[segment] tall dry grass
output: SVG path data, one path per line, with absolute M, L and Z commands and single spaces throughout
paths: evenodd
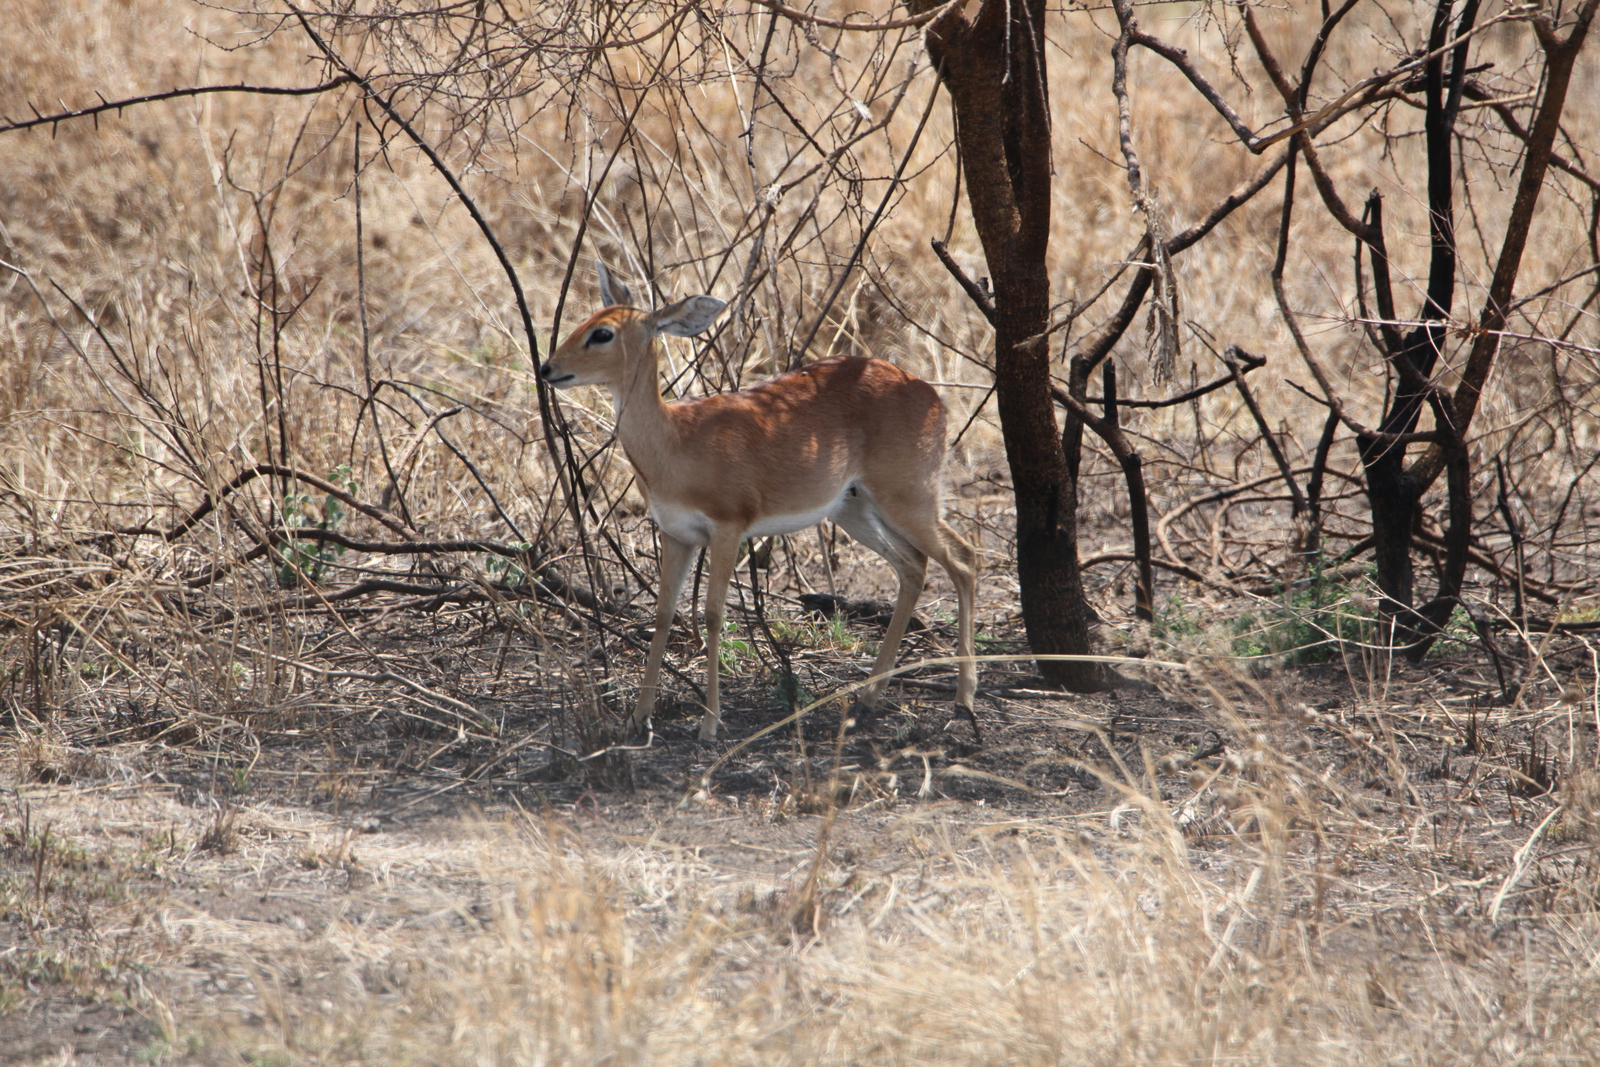
M 1009 811 L 961 802 L 913 803 L 883 774 L 852 809 L 807 816 L 782 803 L 704 793 L 677 809 L 637 814 L 598 798 L 568 814 L 531 815 L 506 804 L 467 820 L 385 820 L 369 825 L 270 798 L 221 809 L 141 785 L 135 772 L 113 786 L 29 785 L 0 825 L 0 904 L 37 934 L 0 960 L 0 1020 L 24 996 L 19 978 L 83 998 L 116 982 L 146 1022 L 138 1058 L 152 1062 L 320 1064 L 857 1063 L 1559 1064 L 1592 1062 L 1600 1000 L 1595 833 L 1600 827 L 1600 777 L 1570 762 L 1553 820 L 1485 821 L 1473 815 L 1486 799 L 1452 781 L 1392 818 L 1383 795 L 1355 788 L 1348 765 L 1381 766 L 1395 739 L 1359 735 L 1360 713 L 1273 715 L 1269 691 L 1254 679 L 1213 675 L 1211 725 L 1237 743 L 1225 760 L 1097 767 L 1099 803 L 1071 811 L 1022 801 Z M 137 771 L 145 755 L 130 745 L 96 753 L 103 770 Z M 4 755 L 95 773 L 36 742 Z M 1394 729 L 1419 732 L 1427 719 L 1393 715 Z
M 1189 859 L 1136 832 L 1098 849 L 1039 838 L 1024 826 L 1007 846 L 985 835 L 933 846 L 911 874 L 876 876 L 831 892 L 854 905 L 814 939 L 775 932 L 760 903 L 765 887 L 691 888 L 711 874 L 643 849 L 604 867 L 537 841 L 517 847 L 495 838 L 489 853 L 518 872 L 501 875 L 492 931 L 455 939 L 400 997 L 355 998 L 333 1017 L 293 1019 L 279 1049 L 291 1062 L 374 1061 L 417 1063 L 737 1063 L 1038 1064 L 1586 1062 L 1600 990 L 1592 980 L 1593 924 L 1564 924 L 1512 985 L 1470 947 L 1430 941 L 1433 924 L 1396 936 L 1365 931 L 1328 940 L 1294 909 L 1306 901 L 1283 893 L 1272 861 L 1240 859 L 1216 876 L 1189 875 Z M 888 828 L 891 841 L 916 831 Z
M 443 184 L 404 140 L 365 142 L 363 198 L 369 354 L 363 355 L 356 304 L 351 116 L 359 99 L 350 88 L 323 98 L 290 99 L 227 94 L 170 102 L 7 137 L 6 257 L 31 272 L 54 316 L 86 350 L 78 357 L 19 278 L 6 279 L 8 482 L 68 529 L 171 514 L 241 467 L 280 451 L 317 475 L 342 468 L 369 490 L 388 481 L 360 402 L 371 378 L 406 383 L 413 396 L 391 392 L 396 452 L 444 394 L 472 405 L 449 424 L 522 528 L 552 528 L 558 513 L 515 310 L 489 250 Z M 891 124 L 776 200 L 770 225 L 758 230 L 772 188 L 820 162 L 795 123 L 838 145 L 857 106 L 880 119 L 922 56 L 914 34 L 903 34 L 872 63 L 867 34 L 816 42 L 784 22 L 767 51 L 784 59 L 770 83 L 794 124 L 741 71 L 764 44 L 765 20 L 732 16 L 618 53 L 610 70 L 550 60 L 571 82 L 529 79 L 499 110 L 473 111 L 469 77 L 448 78 L 422 123 L 462 173 L 518 266 L 539 329 L 551 322 L 571 259 L 580 261 L 564 317 L 569 325 L 593 304 L 587 259 L 604 254 L 666 293 L 735 292 L 744 276 L 761 278 L 708 362 L 686 367 L 687 350 L 668 356 L 680 389 L 717 388 L 788 364 L 887 185 L 933 89 L 929 71 L 914 74 Z M 13 56 L 0 87 L 6 113 L 197 83 L 315 84 L 324 72 L 295 25 L 211 8 L 17 6 L 8 12 Z M 984 273 L 975 237 L 959 203 L 947 109 L 936 101 L 907 173 L 811 351 L 885 354 L 936 380 L 985 384 L 986 329 L 927 251 L 928 239 L 945 236 L 970 274 Z M 1109 78 L 1110 12 L 1085 10 L 1053 23 L 1052 88 L 1057 118 L 1053 271 L 1060 299 L 1091 294 L 1131 251 L 1143 224 L 1133 216 L 1117 157 Z M 1191 329 L 1179 373 L 1216 371 L 1204 346 L 1236 343 L 1273 359 L 1255 387 L 1302 451 L 1320 412 L 1285 383 L 1308 378 L 1292 357 L 1266 281 L 1277 225 L 1277 195 L 1264 192 L 1176 265 Z M 1260 165 L 1167 63 L 1138 51 L 1133 64 L 1135 131 L 1149 174 L 1175 229 L 1195 219 Z M 1485 456 L 1518 434 L 1530 414 L 1551 430 L 1511 453 L 1531 496 L 1560 492 L 1572 477 L 1566 465 L 1528 461 L 1558 436 L 1569 460 L 1594 445 L 1592 353 L 1514 343 L 1477 429 Z M 1308 187 L 1291 251 L 1289 292 L 1354 409 L 1374 421 L 1383 378 L 1377 354 L 1350 328 L 1349 242 L 1321 216 Z M 1349 199 L 1374 186 L 1384 192 L 1403 305 L 1426 267 L 1418 114 L 1396 104 L 1377 121 L 1335 132 L 1327 160 Z M 1164 4 L 1140 10 L 1144 25 L 1189 48 L 1257 128 L 1278 112 L 1225 7 Z M 1490 129 L 1470 142 L 1461 207 L 1464 291 L 1475 308 L 1507 205 L 1515 142 Z M 490 503 L 435 437 L 425 434 L 403 479 L 431 533 L 487 534 Z M 1522 287 L 1532 292 L 1585 262 L 1588 207 L 1579 185 L 1557 174 L 1538 221 Z M 1177 439 L 1252 439 L 1233 397 L 1217 392 L 1198 405 L 1147 414 L 1136 427 L 1160 461 Z M 1327 93 L 1365 74 L 1416 27 L 1404 5 L 1338 37 L 1322 73 Z M 421 73 L 444 67 L 443 37 L 345 34 L 339 46 Z M 1529 30 L 1507 24 L 1482 45 L 1496 90 L 1511 94 L 1528 75 Z M 298 308 L 275 339 L 251 298 L 265 258 L 277 265 L 278 304 Z M 567 402 L 589 449 L 604 442 L 610 411 L 596 395 Z M 1314 11 L 1263 12 L 1283 54 L 1298 54 Z M 959 459 L 980 467 L 997 463 L 997 439 L 985 418 L 959 444 Z M 99 320 L 130 369 L 120 374 L 53 282 Z M 670 59 L 689 84 L 641 91 L 607 85 L 642 80 Z M 1149 390 L 1138 328 L 1119 350 L 1140 391 Z M 1552 332 L 1565 289 L 1521 325 L 1531 334 Z M 281 363 L 284 395 L 262 397 L 261 363 Z M 984 393 L 948 390 L 958 426 Z M 653 25 L 648 5 L 614 9 L 627 27 Z M 1595 62 L 1586 57 L 1574 101 L 1595 91 Z M 580 251 L 574 243 L 587 195 L 596 208 Z M 1570 339 L 1593 348 L 1597 331 L 1585 316 Z M 1158 507 L 1184 490 L 1157 473 Z M 621 145 L 622 113 L 637 106 L 632 142 Z M 1557 380 L 1565 411 L 1540 413 Z M 549 5 L 528 9 L 535 24 L 567 10 Z M 1582 107 L 1573 109 L 1573 139 L 1585 144 Z M 483 120 L 451 137 L 452 116 Z

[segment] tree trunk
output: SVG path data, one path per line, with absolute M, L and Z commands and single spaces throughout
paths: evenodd
M 1419 325 L 1403 337 L 1398 349 L 1386 353 L 1398 379 L 1392 398 L 1378 429 L 1387 434 L 1409 434 L 1415 430 L 1432 385 L 1428 382 L 1440 356 L 1452 307 L 1457 256 L 1453 218 L 1453 180 L 1452 141 L 1467 57 L 1466 42 L 1454 48 L 1448 77 L 1442 48 L 1447 39 L 1454 0 L 1438 0 L 1428 43 L 1429 52 L 1439 53 L 1426 65 L 1425 141 L 1427 150 L 1430 247 L 1430 272 Z M 1427 625 L 1414 610 L 1414 573 L 1411 553 L 1412 537 L 1422 496 L 1431 481 L 1406 468 L 1406 445 L 1366 435 L 1358 439 L 1372 515 L 1375 559 L 1383 616 L 1394 621 L 1393 645 L 1412 646 Z M 1458 36 L 1469 31 L 1476 17 L 1478 0 L 1468 0 L 1456 30 Z M 1375 194 L 1368 204 L 1373 228 L 1382 233 L 1381 203 Z
M 1428 288 L 1421 315 L 1427 325 L 1417 327 L 1387 354 L 1398 378 L 1393 401 L 1379 428 L 1390 433 L 1409 433 L 1415 428 L 1423 403 L 1433 403 L 1437 436 L 1426 452 L 1407 467 L 1404 446 L 1367 436 L 1359 442 L 1372 509 L 1375 553 L 1384 614 L 1395 620 L 1394 645 L 1407 647 L 1413 660 L 1426 653 L 1459 599 L 1471 527 L 1470 460 L 1465 437 L 1496 353 L 1568 93 L 1573 69 L 1600 4 L 1600 0 L 1585 0 L 1572 17 L 1565 39 L 1550 13 L 1542 10 L 1530 19 L 1545 59 L 1543 92 L 1529 134 L 1516 194 L 1493 276 L 1470 351 L 1453 396 L 1446 401 L 1427 380 L 1436 366 L 1450 317 L 1456 261 L 1451 192 L 1454 178 L 1450 153 L 1467 61 L 1466 41 L 1452 49 L 1448 82 L 1442 53 L 1427 64 L 1425 131 L 1428 151 L 1431 256 Z M 1411 536 L 1420 499 L 1442 471 L 1448 471 L 1451 514 L 1445 571 L 1438 596 L 1419 610 L 1414 605 Z M 1429 43 L 1430 52 L 1444 45 L 1452 2 L 1439 0 Z M 1454 36 L 1461 37 L 1473 26 L 1479 4 L 1471 0 L 1463 6 Z M 1381 242 L 1381 215 L 1374 214 L 1374 231 Z
M 1051 205 L 1051 131 L 1046 94 L 1044 0 L 985 0 L 971 20 L 953 12 L 929 24 L 926 44 L 953 101 L 970 206 L 994 286 L 996 395 L 1016 503 L 1018 571 L 1022 613 L 1031 650 L 1038 655 L 1089 654 L 1091 613 L 1083 594 L 1076 540 L 1077 485 L 1066 461 L 1051 399 L 1048 346 L 1036 338 L 1047 328 L 1050 290 L 1046 267 Z M 1110 675 L 1100 663 L 1039 661 L 1045 679 L 1082 692 L 1106 688 Z M 912 0 L 915 13 L 934 9 L 938 0 Z

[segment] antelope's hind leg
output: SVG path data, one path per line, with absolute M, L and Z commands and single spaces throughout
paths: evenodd
M 845 502 L 832 517 L 851 536 L 884 558 L 897 572 L 899 586 L 894 610 L 872 670 L 874 677 L 892 669 L 909 620 L 919 598 L 925 578 L 928 555 L 891 521 L 877 499 L 863 486 L 857 485 L 845 498 Z M 889 680 L 880 678 L 863 689 L 858 698 L 858 709 L 864 713 L 872 711 L 880 700 Z
M 913 611 L 920 597 L 926 575 L 927 557 L 912 548 L 907 555 L 898 561 L 890 559 L 898 574 L 899 587 L 894 610 L 872 669 L 872 675 L 880 675 L 894 668 L 898 651 Z M 861 703 L 868 712 L 875 708 L 888 684 L 888 679 L 880 678 L 862 692 Z
M 981 742 L 975 707 L 977 680 L 974 619 L 978 552 L 940 517 L 937 489 L 902 491 L 879 501 L 863 489 L 836 520 L 852 535 L 882 555 L 900 573 L 902 585 L 893 620 L 873 673 L 890 669 L 905 625 L 920 593 L 928 557 L 936 561 L 947 571 L 958 594 L 958 672 L 955 704 L 959 716 L 972 720 L 975 737 Z M 863 695 L 863 703 L 870 708 L 884 689 L 882 681 Z
M 958 603 L 958 630 L 957 653 L 960 658 L 955 707 L 971 717 L 975 738 L 981 745 L 981 740 L 976 711 L 977 667 L 975 657 L 975 605 L 978 556 L 975 548 L 958 534 L 941 518 L 936 521 L 936 534 L 941 551 L 935 557 L 949 575 L 957 591 Z

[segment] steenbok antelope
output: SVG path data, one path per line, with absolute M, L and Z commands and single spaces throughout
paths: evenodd
M 939 477 L 946 446 L 946 409 L 932 386 L 879 359 L 831 358 L 741 391 L 665 404 L 658 383 L 657 335 L 694 336 L 706 330 L 726 304 L 710 296 L 692 296 L 653 312 L 634 307 L 631 292 L 597 263 L 603 309 L 574 331 L 541 368 L 542 380 L 560 389 L 589 383 L 610 388 L 616 412 L 616 436 L 635 471 L 660 534 L 660 583 L 655 628 L 639 699 L 628 725 L 632 733 L 644 730 L 656 701 L 660 668 L 678 597 L 698 547 L 709 549 L 705 602 L 707 701 L 700 739 L 713 740 L 719 725 L 718 652 L 726 596 L 742 539 L 795 532 L 828 517 L 887 560 L 899 576 L 898 598 L 872 673 L 890 670 L 932 557 L 949 573 L 958 594 L 960 663 L 955 703 L 973 716 L 976 685 L 973 640 L 976 551 L 941 518 Z M 870 711 L 887 684 L 881 678 L 863 692 L 860 703 Z

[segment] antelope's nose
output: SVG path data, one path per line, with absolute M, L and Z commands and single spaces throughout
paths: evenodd
M 553 361 L 547 361 L 541 368 L 539 372 L 539 378 L 547 384 L 556 388 L 563 388 L 574 383 L 577 377 L 575 374 L 554 368 Z

